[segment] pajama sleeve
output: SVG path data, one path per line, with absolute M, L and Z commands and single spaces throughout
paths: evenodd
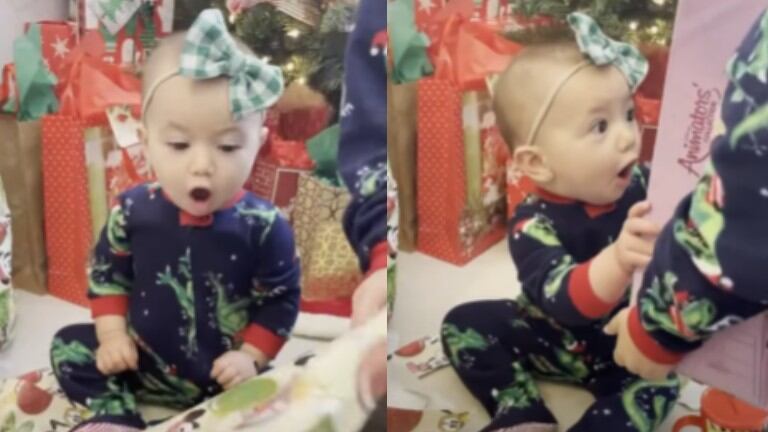
M 768 273 L 765 269 L 768 259 L 768 103 L 768 85 L 765 78 L 767 67 L 764 59 L 768 36 L 763 30 L 767 17 L 764 13 L 749 32 L 729 65 L 729 82 L 724 96 L 721 116 L 725 131 L 714 140 L 712 150 L 712 163 L 698 183 L 694 191 L 682 201 L 657 241 L 653 259 L 645 273 L 637 304 L 629 312 L 629 330 L 633 341 L 646 356 L 659 363 L 674 364 L 686 353 L 698 347 L 710 336 L 766 309 L 768 302 Z
M 128 296 L 131 289 L 133 274 L 133 259 L 130 247 L 130 230 L 122 200 L 111 211 L 106 225 L 103 229 L 94 250 L 89 268 L 89 277 L 88 296 L 91 302 L 91 311 L 94 318 L 106 315 L 116 315 L 125 316 L 128 309 Z
M 300 265 L 295 246 L 293 233 L 289 223 L 279 214 L 270 225 L 261 230 L 255 230 L 254 241 L 258 249 L 256 260 L 258 266 L 255 272 L 254 288 L 253 292 L 254 300 L 249 311 L 249 324 L 242 332 L 243 341 L 259 349 L 270 358 L 274 358 L 283 346 L 298 317 L 300 292 Z
M 360 267 L 367 272 L 386 267 L 387 248 L 386 243 L 387 198 L 386 194 L 387 176 L 387 125 L 386 62 L 386 24 L 387 2 L 380 0 L 361 0 L 356 25 L 350 37 L 346 58 L 345 73 L 345 97 L 342 103 L 341 132 L 338 161 L 341 174 L 352 195 L 352 200 L 345 214 L 344 228 L 348 238 L 359 259 Z
M 518 275 L 525 297 L 546 314 L 565 325 L 574 326 L 586 325 L 602 318 L 608 314 L 615 308 L 616 304 L 605 303 L 595 294 L 589 278 L 590 261 L 579 263 L 568 253 L 559 240 L 553 224 L 546 215 L 518 207 L 515 215 L 510 222 L 509 248 L 518 270 Z

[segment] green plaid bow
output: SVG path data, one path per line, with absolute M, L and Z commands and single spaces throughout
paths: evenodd
M 627 43 L 615 41 L 605 35 L 601 30 L 593 18 L 583 13 L 575 12 L 568 15 L 567 20 L 576 37 L 580 50 L 596 65 L 600 66 L 612 64 L 618 68 L 625 76 L 633 92 L 641 84 L 648 72 L 649 66 L 647 61 L 637 48 Z
M 228 31 L 221 11 L 217 9 L 207 9 L 202 12 L 188 31 L 181 58 L 180 74 L 191 78 L 204 79 L 226 76 L 230 78 L 229 96 L 232 115 L 237 120 L 252 112 L 263 110 L 274 104 L 283 92 L 283 76 L 280 69 L 241 51 Z

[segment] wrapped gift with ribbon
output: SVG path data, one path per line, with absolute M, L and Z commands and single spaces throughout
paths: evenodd
M 506 236 L 506 161 L 499 158 L 506 148 L 497 130 L 486 78 L 505 69 L 509 61 L 522 47 L 504 38 L 494 27 L 470 21 L 474 5 L 472 1 L 452 0 L 423 28 L 432 43 L 426 51 L 435 69 L 433 76 L 418 82 L 417 206 L 418 222 L 417 249 L 426 254 L 461 266 Z
M 271 131 L 255 162 L 245 188 L 276 205 L 287 217 L 290 213 L 298 190 L 300 175 L 311 171 L 314 165 L 307 151 L 305 143 L 301 141 L 292 141 L 283 139 L 276 132 Z
M 105 220 L 107 209 L 105 154 L 114 146 L 114 139 L 105 110 L 113 106 L 129 106 L 136 114 L 140 108 L 140 80 L 125 72 L 118 66 L 104 62 L 99 52 L 84 38 L 83 43 L 71 53 L 65 64 L 61 85 L 62 100 L 60 113 L 43 117 L 42 138 L 43 189 L 45 205 L 45 234 L 48 263 L 48 285 L 50 294 L 84 305 L 87 283 L 85 270 L 94 235 L 101 226 L 100 222 Z
M 104 58 L 107 62 L 125 66 L 135 66 L 141 64 L 156 43 L 157 39 L 172 32 L 175 0 L 75 0 L 71 5 L 71 15 L 76 19 L 79 32 L 84 35 L 92 34 L 99 37 L 104 47 Z

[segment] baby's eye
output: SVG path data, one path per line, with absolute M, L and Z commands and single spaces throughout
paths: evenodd
M 220 144 L 219 149 L 226 153 L 231 153 L 236 151 L 242 148 L 241 146 L 237 145 L 221 145 Z
M 605 119 L 601 119 L 596 122 L 592 128 L 592 131 L 599 134 L 603 134 L 607 131 L 608 127 L 608 121 Z
M 627 121 L 629 121 L 630 122 L 635 120 L 635 110 L 636 109 L 632 108 L 627 111 Z
M 189 143 L 185 142 L 169 142 L 168 145 L 173 149 L 177 151 L 183 151 L 189 148 Z

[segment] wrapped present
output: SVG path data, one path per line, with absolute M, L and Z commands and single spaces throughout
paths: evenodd
M 454 8 L 459 7 L 467 11 L 467 17 L 474 21 L 489 23 L 504 22 L 512 15 L 512 4 L 505 1 L 493 0 L 480 0 L 462 3 L 462 0 L 420 0 L 413 3 L 416 10 L 415 17 L 417 25 L 423 25 L 434 19 L 435 16 L 445 11 L 446 7 Z
M 9 113 L 16 113 L 18 110 L 18 105 L 19 101 L 18 96 L 18 88 L 16 78 L 15 64 L 11 63 L 3 66 L 2 73 L 2 81 L 0 84 L 0 112 Z
M 40 294 L 46 293 L 46 257 L 43 227 L 43 201 L 41 159 L 41 131 L 39 122 L 20 122 L 13 115 L 0 115 L 0 176 L 3 180 L 12 218 L 14 253 L 12 276 L 14 286 Z
M 640 132 L 642 147 L 640 157 L 640 161 L 648 163 L 652 160 L 660 118 L 663 90 L 669 58 L 669 48 L 662 46 L 644 46 L 640 49 L 649 61 L 649 73 L 645 80 L 638 90 L 635 96 L 636 116 Z
M 11 215 L 5 190 L 2 179 L 0 177 L 0 350 L 4 348 L 10 341 L 15 315 L 15 306 L 13 294 L 13 288 L 11 276 L 12 268 L 12 240 Z
M 111 107 L 107 112 L 115 145 L 106 150 L 105 178 L 107 186 L 106 193 L 107 207 L 111 208 L 118 204 L 118 195 L 124 191 L 141 183 L 153 181 L 156 179 L 150 167 L 145 150 L 145 146 L 141 144 L 138 131 L 140 126 L 140 121 L 129 107 L 123 106 Z
M 284 140 L 272 133 L 262 149 L 253 167 L 245 188 L 276 205 L 287 217 L 290 213 L 298 190 L 300 174 L 312 171 L 313 163 L 308 154 L 304 142 Z
M 326 128 L 333 112 L 322 95 L 303 84 L 295 82 L 289 85 L 272 111 L 274 117 L 277 134 L 282 138 L 287 140 L 302 141 L 308 140 Z
M 54 76 L 61 77 L 64 67 L 64 61 L 77 42 L 77 30 L 75 25 L 70 22 L 54 21 L 43 21 L 36 23 L 40 29 L 40 40 L 42 57 L 47 67 Z M 27 24 L 25 31 L 27 31 L 32 24 Z
M 292 215 L 292 221 L 296 237 L 297 248 L 302 259 L 302 310 L 313 313 L 321 313 L 347 317 L 351 311 L 351 295 L 362 279 L 357 258 L 344 233 L 342 224 L 343 216 L 351 198 L 346 189 L 332 186 L 312 176 L 302 175 L 299 180 L 299 189 Z
M 765 23 L 766 2 L 752 0 L 738 0 L 727 3 L 682 0 L 678 3 L 669 61 L 669 70 L 665 80 L 658 137 L 658 142 L 664 143 L 655 149 L 652 162 L 652 173 L 648 188 L 648 198 L 654 207 L 650 219 L 662 225 L 667 223 L 684 198 L 694 190 L 710 162 L 711 145 L 714 139 L 726 131 L 720 112 L 729 76 L 738 75 L 739 63 L 732 61 L 734 54 L 757 17 L 762 15 L 761 22 Z M 719 325 L 713 324 L 713 334 L 700 349 L 687 355 L 677 368 L 678 372 L 699 382 L 724 390 L 749 403 L 761 407 L 768 407 L 768 378 L 764 373 L 768 370 L 764 348 L 768 343 L 768 317 L 762 313 L 737 326 L 726 320 Z M 713 271 L 701 266 L 700 270 L 706 278 L 715 278 Z M 724 189 L 718 181 L 712 192 Z M 749 66 L 761 64 L 757 59 Z M 727 117 L 728 122 L 741 120 Z M 762 46 L 755 52 L 763 54 Z M 762 148 L 755 148 L 758 155 Z
M 19 101 L 18 106 L 18 116 L 20 120 L 35 120 L 48 113 L 55 112 L 58 108 L 58 101 L 53 89 L 57 82 L 57 78 L 49 71 L 42 54 L 42 39 L 41 26 L 37 24 L 31 24 L 25 33 L 14 41 L 13 52 Z
M 140 83 L 136 77 L 122 71 L 118 66 L 109 64 L 84 52 L 75 52 L 67 63 L 61 109 L 58 114 L 43 117 L 43 148 L 42 152 L 45 225 L 45 237 L 48 261 L 48 292 L 69 301 L 86 304 L 86 267 L 93 239 L 106 218 L 107 206 L 105 159 L 106 151 L 114 147 L 113 138 L 106 112 L 111 106 L 128 106 L 135 112 L 139 109 Z
M 80 11 L 84 9 L 88 11 L 84 16 L 85 26 L 81 25 L 80 29 L 83 34 L 96 36 L 100 39 L 103 49 L 104 61 L 124 66 L 136 66 L 141 64 L 156 44 L 158 39 L 172 32 L 175 0 L 124 0 L 120 1 L 92 0 L 80 0 L 77 6 Z
M 437 45 L 432 48 L 435 53 L 435 73 L 433 78 L 424 79 L 418 83 L 417 207 L 418 219 L 417 249 L 426 254 L 462 266 L 505 236 L 506 208 L 506 165 L 505 146 L 498 133 L 485 77 L 503 70 L 512 56 L 522 47 L 506 40 L 492 28 L 469 22 L 460 14 L 454 14 L 444 20 Z

